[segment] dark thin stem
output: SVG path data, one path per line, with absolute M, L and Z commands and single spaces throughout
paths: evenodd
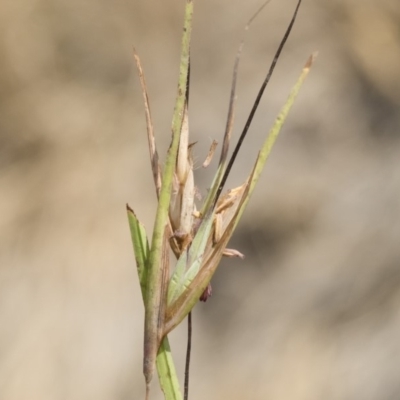
M 190 84 L 191 68 L 191 64 L 190 55 L 189 55 L 188 72 L 187 77 L 186 94 L 186 100 L 188 106 L 189 100 L 189 94 Z
M 189 386 L 189 376 L 190 362 L 191 350 L 192 328 L 192 314 L 193 313 L 189 312 L 188 317 L 188 331 L 187 350 L 186 355 L 185 370 L 184 391 L 184 400 L 188 400 Z
M 216 204 L 225 184 L 237 155 L 245 138 L 261 99 L 274 70 L 278 60 L 291 31 L 297 16 L 298 11 L 302 0 L 298 0 L 298 2 L 291 20 L 287 28 L 283 38 L 280 43 L 273 60 L 271 64 L 267 75 L 262 84 L 245 125 L 237 144 L 230 159 L 226 169 L 223 177 L 219 186 L 215 197 L 214 204 Z
M 184 390 L 184 400 L 188 400 L 189 386 L 189 374 L 190 366 L 191 350 L 192 328 L 192 314 L 190 311 L 188 314 L 188 330 L 187 345 L 186 356 L 185 367 Z M 190 70 L 191 72 L 190 57 L 189 60 L 188 75 L 187 82 L 186 95 L 187 109 L 189 106 L 189 100 L 190 78 Z

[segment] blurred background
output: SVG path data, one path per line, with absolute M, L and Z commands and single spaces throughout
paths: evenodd
M 245 260 L 224 260 L 213 279 L 214 296 L 206 303 L 195 307 L 190 399 L 348 400 L 400 399 L 400 112 L 400 5 L 398 0 L 334 0 L 328 1 L 306 0 L 227 186 L 239 185 L 249 173 L 264 138 L 310 53 L 319 50 L 318 58 L 284 128 L 230 246 L 246 254 Z M 168 145 L 177 80 L 184 1 L 104 0 L 3 0 L 0 13 L 0 236 L 0 400 L 124 400 L 145 398 L 142 368 L 143 310 L 125 210 L 128 201 L 151 233 L 156 202 L 148 156 L 143 103 L 131 50 L 134 45 L 141 57 L 147 81 L 160 154 L 164 155 Z M 205 170 L 200 167 L 213 138 L 221 141 L 225 125 L 233 63 L 246 21 L 260 5 L 259 0 L 196 1 L 193 37 L 190 121 L 196 156 L 196 178 L 201 192 L 205 194 L 217 162 Z M 274 53 L 294 10 L 296 0 L 273 0 L 254 23 L 248 33 L 240 71 L 234 140 L 238 137 Z M 184 325 L 171 334 L 172 349 L 182 378 L 187 329 Z M 163 398 L 155 382 L 151 398 Z

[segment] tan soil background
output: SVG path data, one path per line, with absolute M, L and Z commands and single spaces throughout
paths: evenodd
M 319 57 L 300 95 L 231 244 L 247 255 L 246 260 L 224 260 L 213 281 L 214 295 L 208 303 L 196 307 L 191 389 L 191 399 L 349 400 L 399 400 L 400 394 L 400 5 L 398 0 L 335 0 L 327 1 L 305 0 L 297 22 L 235 168 L 229 187 L 240 183 L 249 171 L 264 137 L 309 54 L 319 49 Z M 119 400 L 144 398 L 142 367 L 143 310 L 124 207 L 128 201 L 151 232 L 155 198 L 148 158 L 142 100 L 131 51 L 135 44 L 144 65 L 160 150 L 163 155 L 168 145 L 176 84 L 184 1 L 104 0 L 3 0 L 0 9 L 0 236 L 0 400 Z M 203 194 L 209 185 L 216 162 L 206 172 L 200 167 L 212 138 L 220 139 L 224 130 L 233 60 L 246 20 L 260 4 L 259 0 L 202 1 L 196 1 L 192 51 L 191 132 L 196 144 L 196 178 Z M 248 33 L 240 72 L 235 134 L 237 138 L 268 65 L 295 7 L 295 0 L 273 0 Z M 182 377 L 186 327 L 170 335 Z M 162 398 L 155 383 L 152 399 Z

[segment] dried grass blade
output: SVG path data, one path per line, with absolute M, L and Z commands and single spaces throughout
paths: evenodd
M 217 201 L 220 195 L 228 177 L 231 169 L 238 153 L 245 138 L 259 104 L 264 92 L 266 87 L 269 82 L 281 53 L 286 43 L 292 29 L 295 21 L 297 17 L 298 11 L 301 4 L 302 0 L 298 0 L 298 2 L 289 24 L 287 28 L 283 38 L 280 43 L 276 52 L 273 60 L 271 64 L 268 72 L 260 88 L 250 113 L 243 130 L 233 152 L 230 159 L 215 195 L 215 202 Z
M 160 193 L 161 187 L 161 169 L 159 163 L 159 159 L 155 141 L 154 130 L 151 116 L 150 107 L 148 96 L 147 87 L 145 80 L 144 74 L 140 59 L 135 49 L 133 49 L 133 53 L 138 72 L 141 85 L 142 92 L 145 109 L 146 123 L 147 134 L 153 178 L 158 199 Z
M 267 0 L 256 12 L 249 20 L 246 25 L 244 30 L 244 34 L 235 57 L 232 79 L 228 113 L 222 148 L 217 172 L 208 195 L 204 203 L 201 213 L 204 214 L 212 204 L 215 204 L 215 196 L 225 173 L 226 163 L 234 122 L 234 115 L 236 99 L 236 89 L 239 66 L 245 42 L 245 36 L 253 21 L 270 1 L 271 0 Z
M 207 168 L 211 162 L 216 149 L 216 147 L 218 144 L 219 143 L 215 140 L 214 139 L 211 145 L 207 156 L 205 160 L 202 165 L 203 168 Z

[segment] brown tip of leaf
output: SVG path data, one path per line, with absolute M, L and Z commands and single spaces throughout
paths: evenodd
M 130 207 L 128 203 L 127 202 L 126 207 L 127 211 L 134 213 L 133 209 Z
M 205 168 L 209 165 L 213 157 L 216 147 L 218 144 L 219 143 L 215 140 L 214 139 L 210 147 L 209 152 L 205 161 L 203 162 L 202 167 Z
M 316 51 L 312 53 L 308 59 L 304 67 L 306 69 L 312 68 L 311 67 L 318 55 L 318 52 Z
M 245 257 L 245 255 L 237 250 L 233 249 L 225 248 L 225 250 L 223 252 L 223 256 L 232 258 L 233 257 L 237 257 L 241 259 L 244 259 Z

